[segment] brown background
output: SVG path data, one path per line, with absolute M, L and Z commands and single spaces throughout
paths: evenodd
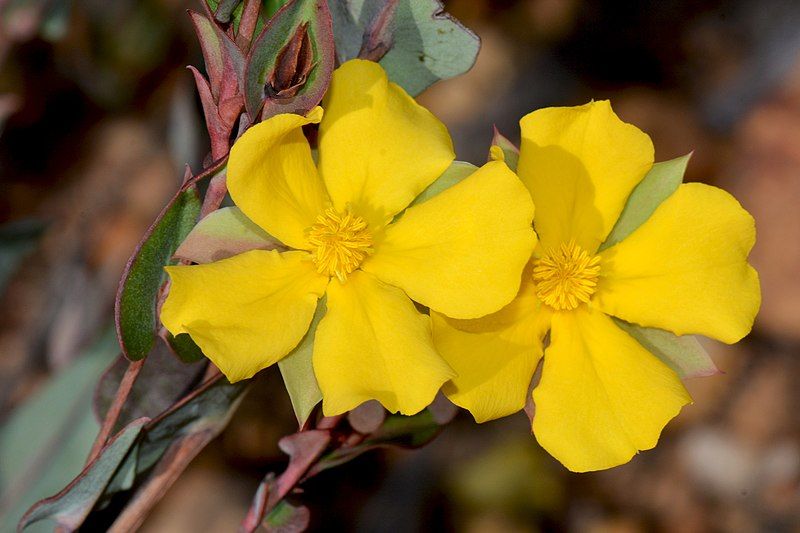
M 658 161 L 695 151 L 686 179 L 712 183 L 735 194 L 756 219 L 759 238 L 751 259 L 762 279 L 763 305 L 753 334 L 737 346 L 705 343 L 724 375 L 688 381 L 695 400 L 665 431 L 659 447 L 610 472 L 572 475 L 538 448 L 522 415 L 479 426 L 463 415 L 431 445 L 419 451 L 374 452 L 308 483 L 304 498 L 312 510 L 312 530 L 403 531 L 800 531 L 800 361 L 800 3 L 791 1 L 651 0 L 642 2 L 558 0 L 451 0 L 447 8 L 481 36 L 484 45 L 475 68 L 465 76 L 435 86 L 420 98 L 450 127 L 461 160 L 484 162 L 494 123 L 512 139 L 518 138 L 517 119 L 534 108 L 610 98 L 617 113 L 653 136 Z M 207 149 L 187 64 L 202 64 L 183 0 L 76 0 L 67 14 L 38 18 L 34 8 L 0 37 L 0 221 L 34 218 L 49 223 L 39 244 L 0 296 L 0 416 L 4 417 L 54 373 L 66 367 L 108 322 L 118 276 L 135 243 L 177 185 L 185 161 L 196 167 Z M 275 441 L 293 429 L 291 412 L 275 372 L 266 372 L 224 435 L 207 449 L 163 501 L 144 528 L 150 532 L 232 531 L 241 518 L 261 475 L 283 464 Z

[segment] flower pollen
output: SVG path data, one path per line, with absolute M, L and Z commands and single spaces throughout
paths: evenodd
M 337 277 L 340 282 L 344 283 L 348 275 L 358 268 L 366 257 L 372 253 L 372 235 L 366 222 L 360 217 L 347 210 L 342 213 L 332 208 L 328 208 L 316 218 L 315 223 L 308 229 L 308 241 L 313 246 L 312 257 L 319 273 Z
M 577 308 L 580 304 L 588 302 L 595 291 L 600 271 L 600 257 L 589 254 L 573 241 L 568 244 L 562 243 L 560 247 L 550 249 L 543 257 L 535 260 L 533 266 L 533 278 L 536 288 L 536 293 L 540 300 L 556 310 L 569 310 Z

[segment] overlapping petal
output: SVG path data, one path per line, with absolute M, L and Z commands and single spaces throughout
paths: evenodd
M 545 248 L 553 248 L 573 240 L 585 250 L 594 252 L 612 229 L 620 214 L 630 193 L 652 166 L 655 152 L 650 138 L 636 127 L 623 122 L 614 114 L 608 101 L 599 101 L 576 107 L 557 107 L 538 110 L 523 117 L 520 122 L 522 137 L 518 173 L 529 189 L 537 209 L 535 228 Z
M 512 414 L 523 409 L 526 403 L 531 380 L 542 354 L 542 340 L 549 327 L 550 313 L 536 298 L 531 281 L 523 281 L 519 295 L 508 305 L 498 312 L 481 318 L 469 320 L 455 320 L 435 312 L 431 313 L 434 342 L 438 351 L 457 374 L 442 390 L 453 403 L 470 411 L 477 422 L 484 422 Z
M 317 273 L 307 253 L 298 251 L 280 253 L 276 251 L 254 250 L 227 259 L 203 265 L 166 267 L 172 282 L 169 296 L 162 307 L 161 320 L 172 334 L 188 333 L 203 351 L 232 382 L 248 378 L 282 358 L 298 344 L 308 328 L 316 308 L 318 299 L 324 292 L 328 280 Z
M 572 471 L 588 471 L 608 468 L 627 462 L 637 451 L 650 449 L 656 445 L 662 428 L 691 400 L 677 375 L 664 364 L 613 323 L 612 319 L 599 311 L 583 306 L 573 311 L 553 314 L 550 344 L 546 350 L 541 380 L 533 393 L 536 412 L 533 422 L 533 431 L 540 445 Z
M 322 109 L 318 107 L 311 111 L 307 117 L 293 114 L 283 114 L 275 116 L 248 129 L 236 142 L 231 150 L 227 173 L 227 185 L 232 198 L 245 215 L 285 244 L 297 249 L 309 249 L 304 231 L 313 224 L 317 216 L 323 211 L 328 200 L 327 195 L 312 158 L 309 145 L 302 131 L 302 126 L 321 121 Z
M 367 219 L 374 228 L 387 223 L 440 175 L 445 171 L 454 157 L 452 143 L 446 128 L 434 115 L 418 104 L 401 88 L 388 80 L 385 72 L 377 63 L 361 60 L 352 60 L 345 63 L 334 72 L 331 85 L 324 101 L 325 115 L 320 125 L 319 150 L 319 168 L 335 207 L 341 211 L 350 203 L 354 212 Z
M 488 163 L 460 182 L 427 201 L 409 208 L 398 221 L 388 226 L 382 239 L 376 243 L 374 254 L 363 265 L 363 269 L 374 274 L 383 281 L 402 288 L 412 299 L 453 318 L 476 318 L 498 310 L 509 302 L 519 290 L 521 272 L 531 255 L 536 239 L 531 225 L 534 209 L 525 187 L 502 161 Z
M 355 271 L 344 285 L 333 279 L 327 292 L 327 312 L 317 328 L 313 357 L 314 370 L 323 396 L 323 412 L 329 416 L 345 412 L 368 400 L 377 399 L 390 411 L 413 415 L 429 405 L 442 384 L 453 376 L 453 372 L 437 353 L 432 342 L 429 318 L 419 313 L 403 291 L 380 281 L 370 274 L 362 271 Z
M 602 262 L 601 278 L 595 298 L 596 305 L 605 312 L 632 323 L 669 330 L 679 335 L 702 334 L 729 343 L 736 342 L 750 331 L 760 304 L 760 291 L 757 273 L 746 261 L 755 240 L 754 220 L 733 197 L 719 188 L 694 183 L 683 185 L 660 205 L 651 218 L 623 241 L 601 252 Z

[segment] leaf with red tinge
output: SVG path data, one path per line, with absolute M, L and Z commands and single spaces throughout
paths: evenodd
M 416 95 L 440 79 L 448 79 L 468 71 L 475 63 L 480 45 L 479 38 L 444 11 L 442 3 L 438 0 L 399 0 L 390 18 L 386 16 L 386 0 L 329 0 L 334 25 L 337 59 L 341 63 L 365 53 L 370 47 L 391 44 L 391 48 L 379 60 L 390 79 L 401 86 L 412 95 Z
M 647 328 L 639 326 L 614 318 L 617 325 L 631 335 L 645 348 L 674 370 L 682 378 L 705 377 L 722 373 L 696 338 L 690 335 L 684 336 L 678 336 L 670 332 L 654 328 Z
M 503 135 L 499 131 L 495 126 L 492 142 L 492 146 L 490 150 L 489 159 L 492 160 L 504 160 L 506 164 L 511 170 L 516 172 L 519 158 L 519 148 Z M 500 150 L 500 153 L 495 153 L 496 148 Z
M 380 403 L 375 400 L 370 400 L 360 405 L 348 413 L 347 418 L 351 427 L 360 433 L 367 434 L 373 432 L 379 428 L 386 418 L 387 412 Z
M 247 56 L 244 78 L 245 106 L 250 117 L 260 116 L 262 120 L 280 113 L 305 114 L 320 102 L 329 84 L 334 65 L 334 45 L 331 15 L 325 0 L 292 0 L 284 5 L 268 22 L 253 43 Z
M 440 425 L 444 425 L 450 423 L 455 417 L 458 414 L 459 408 L 454 404 L 441 392 L 438 392 L 431 405 L 427 408 L 431 413 L 436 423 Z
M 115 314 L 118 338 L 124 354 L 129 360 L 138 360 L 144 358 L 153 347 L 157 323 L 156 312 L 156 299 L 164 277 L 163 267 L 169 265 L 175 251 L 194 225 L 200 212 L 200 202 L 195 188 L 191 186 L 187 188 L 182 187 L 164 209 L 153 224 L 148 230 L 125 268 L 118 290 L 115 308 Z
M 209 433 L 211 437 L 216 436 L 226 426 L 250 383 L 246 381 L 230 384 L 224 376 L 218 376 L 202 385 L 190 395 L 148 424 L 137 454 L 137 472 L 145 472 L 155 465 L 172 442 L 190 435 L 201 433 Z
M 221 154 L 228 151 L 229 145 L 230 129 L 224 124 L 219 112 L 215 97 L 212 94 L 211 87 L 209 83 L 195 67 L 189 66 L 188 68 L 192 74 L 194 79 L 203 110 L 206 126 L 210 139 L 212 156 Z
M 395 19 L 396 10 L 399 0 L 386 0 L 381 8 L 373 17 L 367 25 L 364 31 L 361 48 L 359 51 L 358 58 L 379 62 L 394 45 Z
M 219 98 L 219 91 L 224 69 L 224 55 L 225 51 L 214 22 L 201 14 L 190 10 L 189 14 L 200 44 L 204 59 L 209 80 L 210 89 L 215 101 Z
M 383 424 L 361 443 L 352 447 L 339 447 L 321 458 L 319 462 L 312 467 L 309 477 L 327 469 L 346 463 L 365 452 L 376 448 L 396 446 L 406 448 L 414 448 L 422 446 L 429 442 L 443 429 L 429 409 L 412 416 L 394 415 L 387 416 Z
M 80 475 L 58 494 L 37 503 L 24 515 L 19 525 L 20 532 L 29 525 L 44 519 L 56 520 L 60 531 L 73 531 L 77 530 L 103 495 L 106 489 L 134 448 L 148 419 L 142 418 L 132 422 L 127 426 L 109 442 L 98 457 L 84 468 Z
M 307 507 L 300 505 L 293 505 L 282 499 L 264 520 L 263 526 L 268 533 L 300 533 L 307 530 L 310 522 L 310 512 Z
M 281 243 L 267 233 L 243 214 L 238 207 L 226 207 L 213 212 L 202 219 L 192 230 L 175 252 L 175 257 L 201 264 L 217 261 L 255 249 L 273 250 L 277 249 L 281 250 L 285 249 Z
M 198 383 L 205 369 L 205 365 L 194 365 L 184 363 L 172 354 L 165 342 L 159 340 L 149 354 L 126 400 L 118 419 L 118 428 L 137 418 L 146 417 L 153 418 L 168 408 Z M 99 421 L 103 420 L 115 397 L 123 377 L 130 362 L 120 355 L 106 371 L 97 384 L 94 400 L 95 413 Z

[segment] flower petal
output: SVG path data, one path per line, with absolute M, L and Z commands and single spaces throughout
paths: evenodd
M 374 228 L 387 223 L 447 169 L 454 156 L 452 142 L 445 126 L 426 109 L 419 105 L 399 86 L 389 81 L 384 70 L 377 63 L 361 60 L 350 60 L 335 71 L 325 101 L 326 113 L 320 126 L 319 149 L 319 167 L 335 207 L 341 211 L 350 203 L 354 212 L 367 219 Z
M 607 313 L 632 323 L 668 330 L 678 335 L 701 334 L 729 343 L 736 342 L 749 332 L 760 304 L 760 290 L 757 272 L 747 263 L 747 256 L 755 241 L 754 220 L 733 197 L 720 189 L 703 184 L 693 183 L 681 185 L 676 192 L 662 203 L 648 220 L 626 239 L 602 252 L 601 277 L 595 297 L 597 307 Z
M 529 196 L 522 184 L 503 162 L 489 162 L 460 182 L 427 201 L 409 208 L 398 221 L 388 226 L 382 239 L 376 242 L 374 254 L 365 261 L 362 268 L 388 283 L 401 287 L 412 299 L 453 318 L 476 318 L 498 310 L 511 301 L 519 290 L 521 272 L 531 255 L 536 239 L 531 224 L 534 209 Z
M 605 469 L 625 463 L 638 451 L 652 449 L 656 444 L 662 429 L 691 399 L 675 373 L 614 324 L 611 318 L 598 311 L 583 306 L 570 312 L 554 314 L 551 329 L 551 342 L 545 352 L 541 381 L 532 394 L 536 410 L 532 430 L 542 447 L 571 470 L 579 472 Z
M 314 222 L 316 217 L 323 211 L 328 200 L 323 183 L 319 177 L 311 155 L 310 147 L 302 132 L 302 126 L 321 121 L 322 109 L 318 107 L 311 111 L 307 117 L 291 114 L 277 115 L 248 129 L 236 142 L 231 150 L 227 174 L 227 185 L 233 200 L 246 216 L 288 246 L 299 249 L 308 249 L 305 232 Z
M 438 351 L 458 375 L 443 386 L 443 391 L 453 403 L 468 410 L 479 423 L 507 416 L 523 409 L 527 400 L 531 380 L 542 354 L 542 340 L 549 327 L 550 313 L 536 298 L 532 282 L 523 283 L 518 296 L 508 305 L 494 314 L 471 320 L 456 320 L 431 311 L 434 342 Z
M 298 344 L 308 328 L 315 311 L 318 299 L 324 292 L 328 279 L 317 273 L 307 253 L 296 251 L 281 253 L 274 251 L 254 250 L 227 259 L 203 265 L 165 267 L 172 281 L 170 292 L 161 312 L 161 320 L 172 334 L 188 333 L 214 364 L 233 382 L 248 378 L 282 358 Z
M 327 313 L 318 326 L 313 355 L 314 370 L 323 395 L 323 413 L 328 416 L 344 413 L 368 400 L 376 399 L 390 411 L 409 415 L 417 413 L 430 404 L 442 384 L 453 376 L 453 372 L 437 353 L 433 345 L 428 317 L 419 313 L 405 294 L 399 289 L 386 284 L 362 271 L 356 271 L 349 276 L 343 285 L 334 279 L 329 285 L 327 293 Z
M 614 226 L 630 193 L 653 165 L 654 151 L 650 138 L 637 128 L 620 120 L 613 111 L 608 101 L 599 101 L 576 107 L 547 108 L 535 111 L 522 118 L 520 122 L 522 137 L 518 173 L 529 189 L 537 209 L 535 226 L 544 247 L 548 249 L 573 240 L 584 249 L 591 253 L 595 251 Z

